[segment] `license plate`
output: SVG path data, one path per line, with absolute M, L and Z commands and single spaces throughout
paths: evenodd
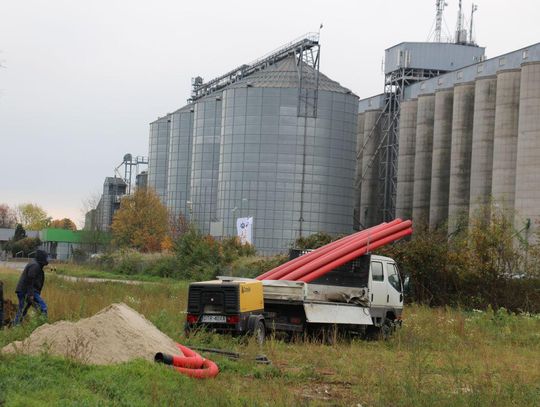
M 205 323 L 225 323 L 226 321 L 226 317 L 222 315 L 203 315 L 202 318 L 202 322 Z

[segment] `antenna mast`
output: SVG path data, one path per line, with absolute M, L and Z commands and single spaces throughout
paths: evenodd
M 447 4 L 444 0 L 436 0 L 436 21 L 435 32 L 434 41 L 437 42 L 441 42 L 442 20 L 443 13 L 444 9 Z
M 473 33 L 473 21 L 474 13 L 477 11 L 478 7 L 479 6 L 473 3 L 472 2 L 471 12 L 470 23 L 469 40 L 470 44 L 474 44 Z
M 463 28 L 463 21 L 462 4 L 462 0 L 459 0 L 458 7 L 458 13 L 456 26 L 456 30 L 455 43 L 459 44 L 463 42 L 462 34 Z M 466 42 L 466 37 L 465 40 Z

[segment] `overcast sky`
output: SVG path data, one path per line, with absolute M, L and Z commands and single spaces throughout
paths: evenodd
M 191 78 L 199 75 L 208 80 L 256 58 L 324 24 L 321 34 L 321 71 L 364 98 L 383 91 L 381 65 L 384 49 L 403 41 L 426 41 L 435 22 L 435 0 L 321 1 L 274 0 L 265 2 L 233 1 L 125 0 L 0 0 L 0 114 L 0 203 L 15 205 L 26 202 L 38 203 L 54 218 L 69 217 L 82 226 L 83 201 L 100 192 L 105 176 L 112 176 L 114 167 L 121 163 L 124 154 L 148 155 L 148 123 L 184 105 L 189 95 Z M 478 10 L 475 16 L 475 36 L 479 44 L 486 47 L 487 57 L 493 57 L 540 41 L 540 2 L 536 0 L 477 0 Z M 447 0 L 444 29 L 446 35 L 455 30 L 458 0 Z M 468 19 L 472 2 L 464 0 L 464 8 Z

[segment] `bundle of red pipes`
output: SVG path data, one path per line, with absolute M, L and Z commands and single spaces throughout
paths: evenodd
M 361 231 L 328 244 L 279 266 L 257 277 L 258 280 L 277 280 L 300 281 L 308 283 L 318 278 L 332 270 L 369 252 L 380 247 L 393 242 L 405 236 L 412 234 L 412 222 L 408 220 L 404 221 L 398 218 L 388 223 L 384 223 Z

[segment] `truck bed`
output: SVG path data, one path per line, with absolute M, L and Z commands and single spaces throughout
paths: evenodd
M 368 287 L 348 287 L 327 285 L 311 284 L 300 282 L 280 280 L 262 280 L 265 300 L 275 301 L 296 302 L 300 303 L 309 302 L 324 302 L 366 306 L 369 305 Z M 224 281 L 231 280 L 250 280 L 241 278 L 220 276 L 219 279 Z

